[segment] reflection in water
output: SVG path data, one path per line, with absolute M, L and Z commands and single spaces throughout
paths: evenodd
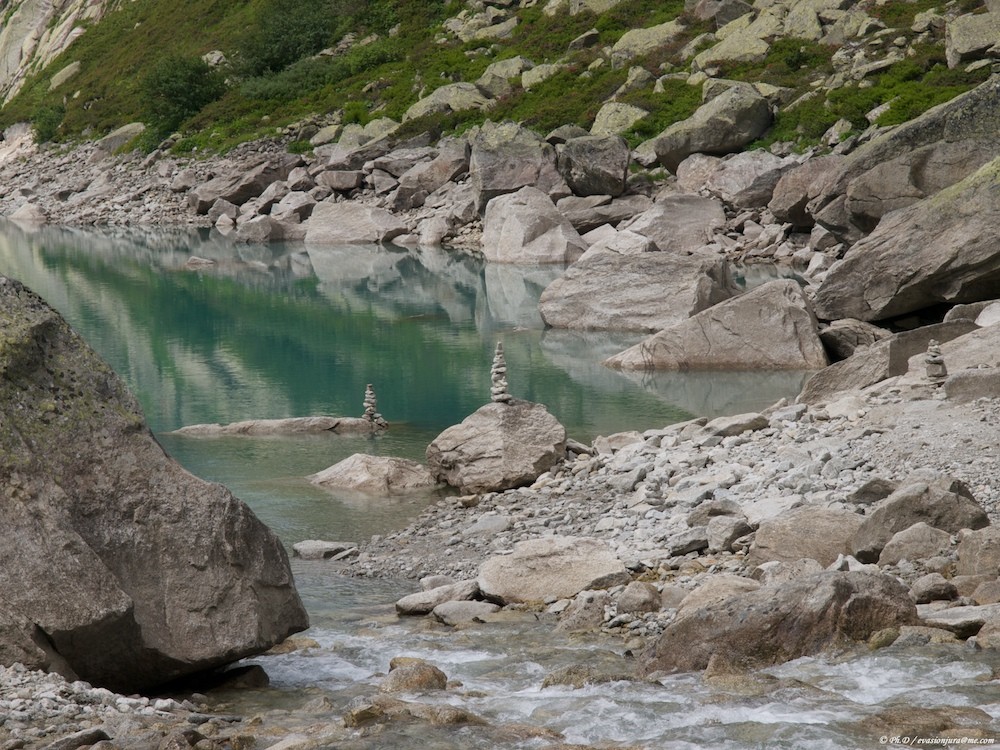
M 339 517 L 355 538 L 391 528 L 392 509 L 368 515 L 330 504 L 330 494 L 312 487 L 302 478 L 359 451 L 422 459 L 426 445 L 443 428 L 455 424 L 488 400 L 490 364 L 496 340 L 504 343 L 513 395 L 546 404 L 578 441 L 621 430 L 656 428 L 699 414 L 711 415 L 756 410 L 798 390 L 800 376 L 785 374 L 627 374 L 603 368 L 601 360 L 639 340 L 634 334 L 545 331 L 537 310 L 537 297 L 562 269 L 487 265 L 469 256 L 437 248 L 260 246 L 234 244 L 213 233 L 186 230 L 133 232 L 46 228 L 30 233 L 12 224 L 0 225 L 0 273 L 20 279 L 56 307 L 126 380 L 140 399 L 152 429 L 162 433 L 188 424 L 321 414 L 360 415 L 365 383 L 375 384 L 380 410 L 394 426 L 376 442 L 322 436 L 313 440 L 209 441 L 161 434 L 164 447 L 196 474 L 227 483 L 287 539 L 298 537 L 311 522 L 328 531 Z M 211 265 L 189 263 L 192 257 L 213 261 Z

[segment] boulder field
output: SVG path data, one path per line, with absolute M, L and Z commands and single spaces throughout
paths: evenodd
M 125 692 L 142 690 L 262 652 L 309 625 L 281 543 L 244 504 L 223 487 L 196 479 L 165 454 L 147 427 L 138 404 L 119 379 L 44 301 L 15 281 L 0 276 L 0 487 L 0 519 L 9 541 L 0 552 L 0 662 L 56 671 L 68 677 Z

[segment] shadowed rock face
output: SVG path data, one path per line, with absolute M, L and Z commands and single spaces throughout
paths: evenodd
M 0 658 L 7 664 L 16 655 L 30 666 L 61 671 L 119 691 L 139 690 L 260 652 L 308 626 L 307 616 L 295 589 L 285 552 L 277 538 L 226 488 L 197 479 L 167 457 L 146 426 L 138 404 L 120 380 L 44 301 L 18 283 L 0 276 L 0 522 L 7 541 L 0 550 Z

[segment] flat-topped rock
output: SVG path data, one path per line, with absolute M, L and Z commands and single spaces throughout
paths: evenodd
M 423 465 L 411 460 L 395 457 L 354 454 L 353 455 L 309 477 L 311 483 L 333 489 L 341 489 L 381 496 L 401 494 L 434 488 L 437 483 L 430 471 Z
M 291 418 L 246 420 L 227 424 L 213 423 L 192 425 L 180 428 L 171 433 L 194 437 L 241 436 L 288 435 L 310 433 L 330 433 L 350 435 L 359 435 L 372 434 L 385 429 L 364 418 L 325 416 Z
M 505 604 L 520 602 L 539 602 L 548 599 L 563 599 L 572 597 L 584 590 L 603 589 L 628 582 L 630 577 L 624 565 L 604 542 L 590 538 L 563 536 L 551 536 L 519 542 L 515 545 L 512 554 L 492 557 L 480 566 L 478 580 L 480 590 L 487 599 Z

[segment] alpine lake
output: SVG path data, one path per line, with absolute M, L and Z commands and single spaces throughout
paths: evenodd
M 504 343 L 511 394 L 545 404 L 576 440 L 587 443 L 600 434 L 657 428 L 690 418 L 757 411 L 798 392 L 808 373 L 620 373 L 601 366 L 601 360 L 641 340 L 643 335 L 546 329 L 537 311 L 538 295 L 563 269 L 497 266 L 449 249 L 369 246 L 239 245 L 206 231 L 42 228 L 33 231 L 0 222 L 0 274 L 20 280 L 47 300 L 130 385 L 164 449 L 195 475 L 228 485 L 287 545 L 309 538 L 357 542 L 403 527 L 437 496 L 363 499 L 315 487 L 305 478 L 357 452 L 422 460 L 429 441 L 489 400 L 489 371 L 496 342 Z M 423 700 L 456 705 L 486 719 L 490 726 L 440 727 L 404 722 L 374 733 L 342 732 L 342 738 L 323 747 L 362 749 L 413 747 L 447 750 L 547 747 L 553 739 L 496 727 L 523 725 L 561 733 L 564 742 L 604 748 L 808 748 L 815 750 L 876 747 L 882 738 L 866 728 L 865 718 L 895 706 L 979 707 L 1000 718 L 1000 698 L 989 686 L 991 665 L 929 648 L 913 654 L 877 653 L 847 661 L 801 659 L 766 671 L 768 689 L 706 684 L 699 675 L 680 675 L 656 682 L 620 682 L 588 687 L 540 687 L 546 674 L 569 663 L 619 663 L 625 646 L 616 638 L 567 636 L 538 626 L 495 624 L 454 631 L 419 618 L 398 619 L 391 604 L 417 587 L 414 581 L 361 579 L 340 575 L 335 565 L 292 559 L 293 572 L 314 626 L 306 633 L 319 647 L 254 660 L 270 674 L 270 687 L 215 695 L 219 711 L 284 717 L 285 725 L 338 724 L 351 698 L 372 694 L 394 655 L 426 658 L 463 686 Z M 316 415 L 360 416 L 367 383 L 373 384 L 389 430 L 378 438 L 335 436 L 193 438 L 170 434 L 182 425 Z M 777 271 L 755 269 L 766 280 Z

